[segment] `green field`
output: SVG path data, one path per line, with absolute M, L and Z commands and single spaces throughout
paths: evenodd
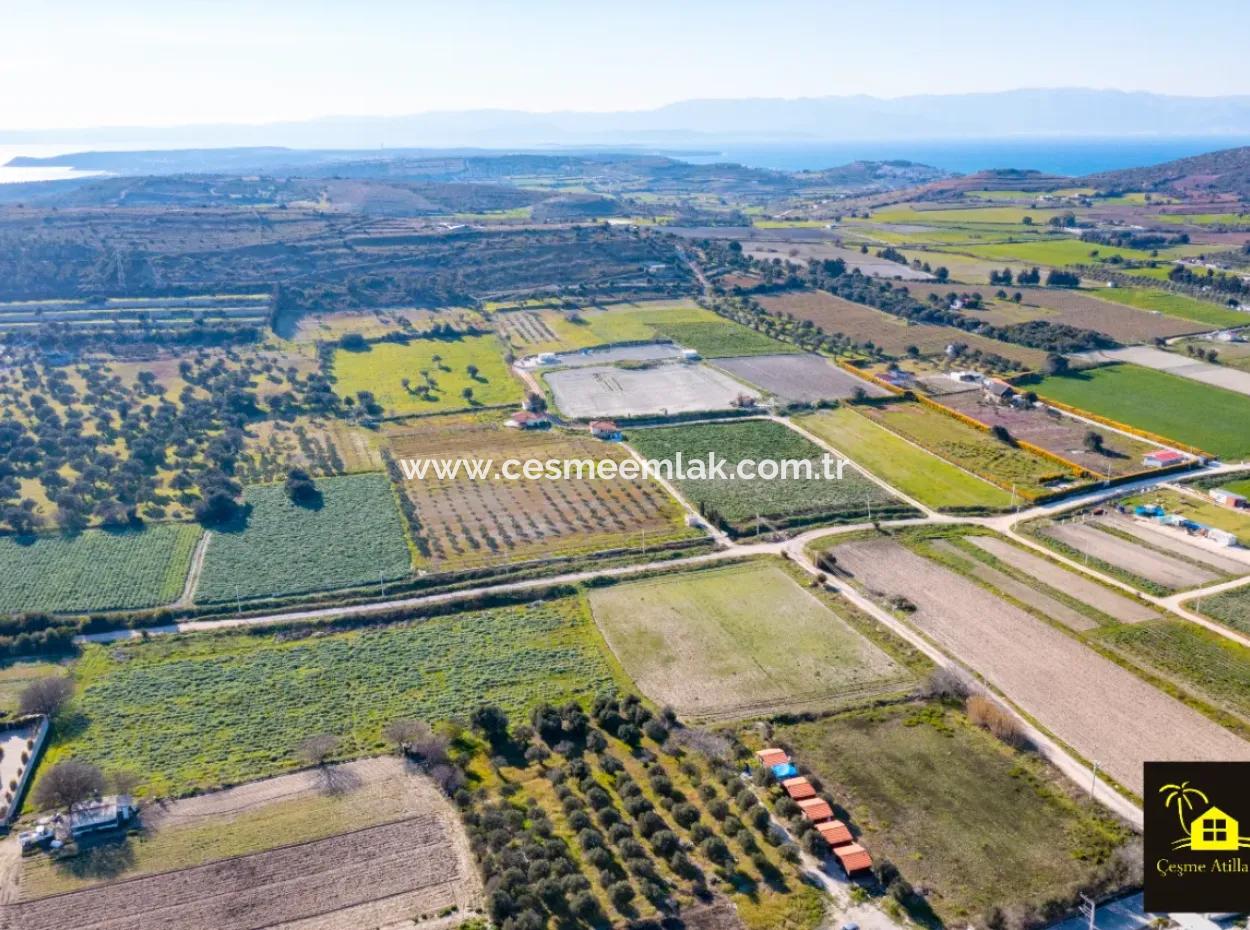
M 656 326 L 657 332 L 684 347 L 693 349 L 705 357 L 711 358 L 799 352 L 799 347 L 770 338 L 734 321 L 719 318 L 715 321 L 683 323 L 666 322 Z
M 319 479 L 320 506 L 306 507 L 291 502 L 281 484 L 252 486 L 245 489 L 246 518 L 233 525 L 212 530 L 195 598 L 198 603 L 216 603 L 361 586 L 377 586 L 383 581 L 406 577 L 411 571 L 411 559 L 399 510 L 389 481 L 383 474 L 365 474 Z
M 1202 599 L 1198 602 L 1190 602 L 1187 606 L 1245 634 L 1250 634 L 1250 583 Z
M 1072 238 L 1041 241 L 989 244 L 969 244 L 960 250 L 978 257 L 995 260 L 1017 261 L 1049 266 L 1063 266 L 1073 264 L 1085 264 L 1116 256 L 1126 259 L 1145 261 L 1151 258 L 1150 252 L 1091 243 Z
M 1036 756 L 1014 751 L 968 723 L 963 713 L 935 705 L 912 705 L 851 713 L 774 730 L 776 740 L 792 746 L 797 758 L 818 773 L 829 793 L 845 808 L 875 860 L 890 859 L 914 887 L 929 889 L 928 901 L 945 926 L 984 925 L 989 910 L 1067 898 L 1129 839 L 1129 831 L 1097 807 L 1077 797 L 1072 787 Z
M 1155 488 L 1125 499 L 1123 503 L 1129 506 L 1140 504 L 1159 504 L 1169 513 L 1179 514 L 1198 523 L 1236 534 L 1242 546 L 1250 548 L 1250 511 L 1233 509 L 1217 503 L 1204 492 L 1200 492 L 1201 497 L 1164 488 Z M 1249 565 L 1246 573 L 1250 573 Z
M 1158 371 L 1128 364 L 1113 364 L 1069 375 L 1045 377 L 1033 387 L 1039 394 L 1119 422 L 1125 423 L 1199 448 L 1229 460 L 1239 460 L 1250 454 L 1250 397 Z
M 1137 308 L 1210 325 L 1214 328 L 1246 325 L 1247 314 L 1231 310 L 1214 303 L 1164 291 L 1153 290 L 1145 288 L 1102 288 L 1093 295 L 1099 298 Z
M 1250 650 L 1218 634 L 1181 619 L 1108 627 L 1091 634 L 1091 639 L 1103 642 L 1128 656 L 1135 662 L 1197 696 L 1250 722 Z M 1204 601 L 1204 610 L 1209 611 L 1210 601 Z
M 182 593 L 194 549 L 201 531 L 197 524 L 157 524 L 138 530 L 87 530 L 75 536 L 39 536 L 31 539 L 0 536 L 0 612 L 63 612 L 149 608 L 176 601 Z
M 908 687 L 914 680 L 887 654 L 864 638 L 815 596 L 802 588 L 778 563 L 754 562 L 621 584 L 593 590 L 589 596 L 593 614 L 614 653 L 645 695 L 660 704 L 673 706 L 680 714 L 704 719 L 754 715 L 783 710 L 822 710 Z M 784 622 L 784 635 L 779 635 L 778 622 Z
M 260 778 L 298 765 L 297 746 L 310 735 L 328 733 L 341 737 L 343 758 L 383 751 L 382 729 L 389 720 L 402 717 L 436 721 L 465 717 L 477 706 L 494 702 L 517 720 L 534 704 L 589 697 L 614 684 L 613 674 L 585 605 L 574 597 L 532 605 L 449 615 L 376 630 L 287 639 L 260 632 L 205 633 L 86 648 L 77 668 L 78 691 L 46 761 L 75 756 L 108 770 L 128 769 L 142 777 L 151 794 L 177 794 Z
M 17 712 L 22 692 L 34 681 L 42 678 L 63 674 L 65 670 L 62 666 L 54 662 L 37 659 L 17 659 L 0 664 L 0 714 L 12 714 Z
M 867 518 L 870 509 L 875 518 L 914 512 L 852 469 L 845 469 L 842 480 L 825 480 L 822 467 L 823 450 L 781 423 L 757 420 L 735 423 L 707 424 L 632 430 L 628 441 L 647 459 L 674 460 L 679 452 L 687 463 L 713 454 L 727 463 L 727 472 L 744 460 L 782 459 L 809 460 L 814 463 L 812 478 L 796 476 L 777 480 L 688 477 L 673 483 L 698 509 L 719 517 L 740 532 L 755 531 L 757 515 L 766 521 L 761 527 L 766 531 L 769 523 L 778 524 Z
M 1045 482 L 1058 476 L 1070 474 L 1061 465 L 1000 441 L 987 432 L 917 403 L 895 403 L 886 405 L 861 408 L 865 416 L 949 461 L 990 480 L 1002 488 L 1009 488 L 1014 484 L 1020 493 L 1041 493 L 1046 491 Z
M 1011 505 L 1011 494 L 927 452 L 861 415 L 853 408 L 843 407 L 835 410 L 825 411 L 801 418 L 799 424 L 824 440 L 855 462 L 914 499 L 934 509 L 1005 509 Z
M 383 416 L 440 413 L 477 407 L 519 403 L 523 397 L 522 387 L 512 376 L 503 358 L 500 343 L 493 334 L 453 338 L 415 339 L 407 343 L 382 342 L 373 344 L 365 351 L 339 349 L 334 352 L 333 371 L 336 381 L 335 391 L 343 398 L 354 397 L 361 391 L 371 392 L 384 409 Z M 470 376 L 467 366 L 477 366 L 477 374 Z M 463 394 L 467 388 L 473 395 L 467 401 Z M 420 389 L 428 383 L 432 385 L 424 395 Z M 406 388 L 402 382 L 406 377 L 410 383 Z

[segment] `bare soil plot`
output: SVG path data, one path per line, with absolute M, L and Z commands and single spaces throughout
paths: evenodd
M 1183 590 L 1212 583 L 1221 579 L 1220 574 L 1168 556 L 1105 531 L 1095 524 L 1060 524 L 1046 528 L 1042 533 L 1094 558 L 1145 579 L 1173 590 Z
M 1142 763 L 1146 760 L 1250 760 L 1250 744 L 1082 644 L 1078 640 L 998 598 L 958 574 L 921 557 L 893 540 L 876 539 L 835 547 L 839 563 L 856 583 L 878 598 L 901 595 L 916 605 L 909 622 L 1008 696 L 1028 714 L 1087 759 L 1097 758 L 1105 771 L 1136 794 L 1142 792 Z
M 1232 550 L 1226 555 L 1192 541 L 1185 531 L 1177 528 L 1157 526 L 1117 515 L 1109 515 L 1098 522 L 1134 536 L 1153 548 L 1164 548 L 1188 561 L 1195 561 L 1223 574 L 1236 576 L 1250 573 L 1250 563 L 1236 558 Z
M 1078 464 L 1095 476 L 1116 476 L 1143 471 L 1143 457 L 1159 449 L 1159 445 L 1086 423 L 1051 408 L 1017 407 L 987 400 L 983 392 L 976 390 L 943 395 L 940 402 L 991 427 L 1002 426 L 1016 439 L 1023 440 Z M 1092 431 L 1102 437 L 1104 453 L 1092 452 L 1085 448 L 1085 437 Z
M 908 686 L 911 680 L 905 670 L 776 565 L 762 562 L 667 576 L 592 590 L 590 597 L 592 612 L 614 653 L 644 693 L 658 703 L 671 705 L 681 714 L 704 719 L 720 719 L 762 714 L 783 709 L 826 709 Z
M 694 532 L 684 528 L 682 508 L 654 481 L 642 479 L 601 481 L 575 475 L 557 480 L 478 480 L 463 474 L 451 479 L 429 475 L 423 480 L 402 480 L 401 489 L 415 507 L 416 523 L 410 528 L 422 559 L 438 570 L 451 570 L 668 541 Z M 416 458 L 490 460 L 498 470 L 507 459 L 623 461 L 631 455 L 619 445 L 558 431 L 516 431 L 495 422 L 459 418 L 427 423 L 390 436 L 390 449 L 396 459 Z
M 904 264 L 877 257 L 872 251 L 865 253 L 828 242 L 797 241 L 785 242 L 770 240 L 747 240 L 742 243 L 744 251 L 753 258 L 769 261 L 776 258 L 800 264 L 813 260 L 824 260 L 841 259 L 851 268 L 857 269 L 867 275 L 888 278 L 899 278 L 911 281 L 932 281 L 933 275 L 908 264 Z
M 414 915 L 465 904 L 474 897 L 477 878 L 451 831 L 460 829 L 444 816 L 425 815 L 330 838 L 14 905 L 0 911 L 0 929 L 9 930 L 59 930 L 65 928 L 123 930 L 245 930 L 310 920 L 318 930 L 352 930 L 410 920 Z
M 829 334 L 840 333 L 860 343 L 870 341 L 892 355 L 903 355 L 913 344 L 925 355 L 943 354 L 950 343 L 963 343 L 971 348 L 1016 360 L 1032 368 L 1040 367 L 1045 358 L 1044 352 L 991 339 L 972 333 L 941 326 L 913 323 L 821 291 L 797 291 L 779 295 L 759 297 L 759 303 L 771 313 L 788 315 L 800 320 L 809 320 Z
M 924 301 L 931 292 L 943 297 L 951 293 L 977 293 L 986 303 L 984 310 L 964 310 L 966 315 L 995 324 L 1021 322 L 1027 319 L 1045 319 L 1050 322 L 1101 332 L 1122 343 L 1149 342 L 1156 338 L 1167 338 L 1211 329 L 1208 325 L 1109 302 L 1079 291 L 1060 288 L 1024 288 L 1013 286 L 971 286 L 959 284 L 925 284 L 912 289 L 915 296 Z M 1018 304 L 995 297 L 1000 289 L 1011 295 L 1020 291 L 1023 300 Z
M 1096 628 L 1098 624 L 1088 616 L 991 566 L 968 556 L 966 552 L 948 540 L 940 540 L 934 543 L 936 549 L 959 559 L 968 564 L 968 573 L 973 577 L 986 583 L 1021 602 L 1037 609 L 1074 630 L 1082 631 Z
M 1119 361 L 1131 363 L 1250 396 L 1250 373 L 1236 368 L 1197 360 L 1181 354 L 1166 351 L 1150 346 L 1136 346 L 1097 352 L 1082 353 L 1078 356 L 1097 362 Z
M 735 376 L 787 401 L 809 403 L 823 400 L 851 398 L 860 390 L 872 397 L 884 396 L 887 392 L 878 385 L 860 379 L 837 367 L 823 357 L 813 354 L 781 354 L 720 359 L 715 363 Z
M 1091 580 L 1082 577 L 1047 559 L 1031 553 L 997 537 L 976 535 L 967 537 L 968 541 L 1005 563 L 1030 575 L 1050 587 L 1060 590 L 1120 622 L 1134 623 L 1158 618 L 1158 614 L 1148 605 L 1135 601 Z
M 656 414 L 728 409 L 739 395 L 748 392 L 744 385 L 707 366 L 678 363 L 661 365 L 644 369 L 626 369 L 607 366 L 596 366 L 552 372 L 544 376 L 554 395 L 557 407 L 565 414 L 574 418 L 643 416 Z
M 441 791 L 416 767 L 393 755 L 367 759 L 279 776 L 179 800 L 148 805 L 141 813 L 138 833 L 130 837 L 102 840 L 81 850 L 75 858 L 59 863 L 46 856 L 27 857 L 16 890 L 23 901 L 83 890 L 101 884 L 203 865 L 209 862 L 268 851 L 280 845 L 290 846 L 435 812 L 454 822 L 455 815 Z

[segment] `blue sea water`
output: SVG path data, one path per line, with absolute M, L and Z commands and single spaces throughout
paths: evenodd
M 1201 137 L 1036 138 L 937 140 L 850 141 L 841 143 L 732 145 L 723 147 L 714 155 L 705 154 L 683 156 L 679 151 L 668 154 L 698 163 L 721 161 L 736 162 L 754 167 L 793 170 L 829 168 L 858 160 L 908 160 L 959 173 L 998 168 L 1033 169 L 1048 173 L 1075 176 L 1110 170 L 1149 165 L 1227 148 L 1250 145 L 1250 137 L 1205 136 Z

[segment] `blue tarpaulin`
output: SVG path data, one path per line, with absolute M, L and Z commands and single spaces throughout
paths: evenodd
M 791 763 L 785 763 L 774 765 L 771 770 L 774 777 L 778 779 L 785 779 L 797 777 L 799 773 L 796 767 Z

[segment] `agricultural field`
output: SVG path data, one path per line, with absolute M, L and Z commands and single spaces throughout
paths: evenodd
M 906 355 L 910 347 L 916 347 L 922 355 L 945 357 L 947 347 L 956 342 L 987 354 L 991 353 L 1020 362 L 1030 369 L 1040 369 L 1046 354 L 1038 350 L 1002 342 L 972 333 L 943 326 L 913 323 L 864 305 L 851 302 L 822 291 L 801 291 L 772 296 L 761 296 L 758 301 L 769 313 L 791 316 L 799 320 L 808 320 L 827 333 L 844 335 L 860 344 L 871 343 L 894 357 Z
M 864 844 L 877 856 L 895 863 L 911 886 L 926 889 L 926 899 L 944 926 L 980 926 L 994 909 L 1034 908 L 1050 900 L 1068 901 L 1075 891 L 1110 869 L 1120 848 L 1132 842 L 1130 829 L 1084 799 L 1068 781 L 1038 756 L 1013 749 L 973 725 L 962 711 L 938 704 L 911 704 L 840 714 L 820 720 L 775 728 L 775 737 L 816 774 L 849 815 Z
M 747 386 L 704 364 L 667 363 L 635 368 L 596 365 L 551 371 L 543 375 L 560 412 L 572 418 L 584 419 L 596 417 L 630 417 L 730 409 L 741 395 L 751 396 Z
M 716 365 L 739 379 L 750 383 L 786 402 L 797 403 L 813 403 L 824 400 L 849 399 L 861 393 L 870 397 L 884 396 L 887 392 L 878 385 L 859 378 L 839 368 L 821 356 L 813 354 L 787 354 L 743 357 L 719 360 Z
M 169 930 L 247 930 L 263 926 L 314 926 L 319 930 L 355 930 L 364 921 L 407 921 L 415 913 L 439 912 L 464 900 L 463 884 L 474 882 L 462 858 L 446 854 L 454 840 L 449 819 L 420 816 L 337 836 L 186 869 L 163 873 L 10 906 L 10 914 L 24 930 L 55 930 L 68 926 L 90 930 L 158 925 Z
M 537 703 L 587 699 L 618 682 L 583 601 L 571 597 L 530 605 L 418 618 L 409 623 L 370 630 L 303 637 L 278 637 L 268 633 L 230 632 L 158 637 L 149 641 L 86 647 L 75 671 L 78 690 L 66 713 L 80 724 L 63 729 L 50 748 L 44 766 L 68 756 L 94 763 L 108 771 L 124 769 L 139 773 L 148 795 L 183 795 L 280 773 L 299 765 L 298 746 L 309 736 L 328 733 L 340 738 L 339 759 L 383 751 L 382 729 L 391 719 L 412 717 L 433 722 L 462 717 L 479 705 L 492 703 L 519 717 Z
M 523 398 L 522 387 L 513 377 L 504 361 L 500 343 L 494 335 L 463 335 L 453 338 L 414 339 L 406 343 L 384 342 L 373 343 L 365 350 L 337 349 L 334 354 L 333 371 L 336 381 L 336 391 L 342 398 L 355 398 L 361 391 L 371 393 L 383 409 L 384 416 L 442 413 L 470 408 L 518 404 Z
M 781 566 L 767 561 L 676 574 L 594 589 L 589 596 L 593 614 L 614 654 L 642 692 L 657 704 L 672 706 L 684 717 L 703 720 L 753 716 L 784 711 L 825 710 L 908 688 L 915 680 L 887 654 L 867 640 L 813 594 L 801 587 Z
M 1044 398 L 1052 398 L 1082 410 L 1202 449 L 1231 462 L 1250 457 L 1250 431 L 1244 427 L 1250 420 L 1250 398 L 1164 373 L 1128 364 L 1112 364 L 1062 376 L 1047 376 L 1029 386 Z
M 371 586 L 408 576 L 413 567 L 395 494 L 385 474 L 363 474 L 318 479 L 319 500 L 307 506 L 290 501 L 282 484 L 245 487 L 243 513 L 232 523 L 211 528 L 202 570 L 194 595 L 196 603 L 232 603 L 237 599 L 277 597 L 352 587 Z
M 1142 761 L 1175 759 L 1250 760 L 1249 743 L 1095 651 L 1068 633 L 1060 631 L 948 568 L 915 553 L 897 541 L 883 538 L 848 543 L 832 548 L 844 578 L 882 602 L 902 596 L 914 608 L 904 615 L 907 622 L 986 679 L 1041 725 L 1086 759 L 1097 758 L 1110 776 L 1137 795 L 1142 791 Z M 1053 671 L 1062 667 L 1070 680 L 1082 682 L 1082 688 L 1055 688 Z
M 737 464 L 745 460 L 799 460 L 812 462 L 811 477 L 788 477 L 775 480 L 688 477 L 673 482 L 680 492 L 709 519 L 721 520 L 738 533 L 766 531 L 771 527 L 820 522 L 841 522 L 872 517 L 884 519 L 913 511 L 852 468 L 845 469 L 841 479 L 828 480 L 823 477 L 824 450 L 779 422 L 753 420 L 733 423 L 705 424 L 632 430 L 628 442 L 646 459 L 675 460 L 679 452 L 686 464 L 714 455 L 726 464 L 727 474 L 733 474 Z
M 418 334 L 426 332 L 436 323 L 446 323 L 461 329 L 481 326 L 483 321 L 481 316 L 474 311 L 464 308 L 446 308 L 435 310 L 420 308 L 372 308 L 363 310 L 310 314 L 302 316 L 293 325 L 290 337 L 296 343 L 335 342 L 345 335 L 356 333 L 368 340 L 376 339 L 396 331 Z
M 645 342 L 668 338 L 707 357 L 719 357 L 793 352 L 798 350 L 724 318 L 689 301 L 669 302 L 655 301 L 578 310 L 574 312 L 552 310 L 497 314 L 496 321 L 516 354 L 525 355 L 573 350 L 592 346 L 626 342 Z
M 1116 477 L 1144 471 L 1143 457 L 1159 449 L 1158 445 L 1108 429 L 1094 426 L 1050 408 L 1018 407 L 988 399 L 981 389 L 944 394 L 941 403 L 992 428 L 1003 427 L 1017 440 L 1027 442 L 1075 464 L 1093 476 Z M 1098 435 L 1101 444 L 1096 451 L 1086 447 L 1090 433 Z
M 1209 329 L 1234 326 L 1243 326 L 1247 324 L 1247 315 L 1215 303 L 1165 291 L 1146 288 L 1117 288 L 1100 289 L 1099 295 L 1102 299 L 1144 310 L 1190 321 Z
M 88 529 L 76 535 L 0 536 L 0 612 L 78 612 L 150 608 L 179 600 L 201 530 L 197 524 L 154 524 L 141 529 L 113 530 Z
M 1077 264 L 1085 264 L 1118 256 L 1126 260 L 1147 261 L 1152 259 L 1151 252 L 1128 248 L 1122 248 L 1087 242 L 1074 238 L 1055 238 L 1042 241 L 979 244 L 969 241 L 951 247 L 951 251 L 960 251 L 983 259 L 1024 262 L 1035 265 L 1058 267 Z
M 1195 602 L 1189 602 L 1186 606 L 1202 613 L 1244 634 L 1250 635 L 1250 582 L 1205 598 Z
M 1147 505 L 1161 506 L 1169 514 L 1177 514 L 1202 525 L 1224 530 L 1237 535 L 1243 547 L 1250 548 L 1250 512 L 1231 508 L 1217 503 L 1204 492 L 1187 489 L 1181 491 L 1160 487 L 1125 498 L 1121 503 L 1126 506 Z M 1250 562 L 1245 570 L 1250 574 Z M 1224 483 L 1217 487 L 1226 487 Z
M 401 489 L 415 508 L 415 520 L 410 529 L 422 565 L 440 572 L 622 548 L 640 548 L 703 535 L 684 526 L 684 510 L 655 482 L 643 479 L 602 481 L 571 475 L 568 480 L 479 481 L 468 477 L 401 480 Z M 631 457 L 622 446 L 563 431 L 518 431 L 481 417 L 463 417 L 422 421 L 413 427 L 388 434 L 389 451 L 396 460 L 418 457 L 491 461 L 499 469 L 507 459 L 623 461 Z
M 997 439 L 992 434 L 960 421 L 948 415 L 913 402 L 902 402 L 876 406 L 863 406 L 858 409 L 865 417 L 947 460 L 1005 489 L 1015 488 L 1020 495 L 1038 495 L 1049 490 L 1048 485 L 1057 480 L 1072 480 L 1072 472 L 1059 464 Z
M 278 847 L 312 842 L 418 816 L 442 821 L 450 842 L 442 854 L 458 862 L 463 908 L 481 894 L 458 819 L 447 798 L 429 778 L 394 756 L 383 756 L 284 775 L 162 804 L 146 806 L 134 834 L 87 844 L 66 861 L 43 856 L 25 858 L 15 892 L 20 900 L 27 901 L 152 874 L 198 867 L 220 860 L 263 853 Z
M 18 713 L 22 691 L 36 680 L 60 675 L 66 673 L 66 668 L 55 661 L 30 658 L 8 660 L 0 664 L 0 720 L 6 715 Z
M 1036 288 L 1011 285 L 999 286 L 930 285 L 913 288 L 913 294 L 920 299 L 927 299 L 931 293 L 943 298 L 952 293 L 979 295 L 983 301 L 981 309 L 964 309 L 965 315 L 997 325 L 1008 325 L 1037 319 L 1101 332 L 1122 343 L 1129 344 L 1152 342 L 1155 338 L 1169 338 L 1202 330 L 1205 326 L 1174 315 L 1135 309 L 1106 299 L 1114 289 L 1084 290 L 1065 288 Z M 1019 292 L 1023 297 L 1018 304 L 1009 298 Z M 1006 300 L 996 297 L 1000 290 L 1010 295 Z
M 1081 353 L 1076 356 L 1095 362 L 1115 362 L 1128 363 L 1245 395 L 1250 396 L 1250 373 L 1231 367 L 1215 364 L 1175 352 L 1166 351 L 1152 346 L 1138 346 L 1088 353 Z
M 1003 510 L 1011 506 L 1010 493 L 928 452 L 862 415 L 857 408 L 845 406 L 834 410 L 823 411 L 798 419 L 799 425 L 817 436 L 859 465 L 917 501 L 934 509 L 954 512 Z

